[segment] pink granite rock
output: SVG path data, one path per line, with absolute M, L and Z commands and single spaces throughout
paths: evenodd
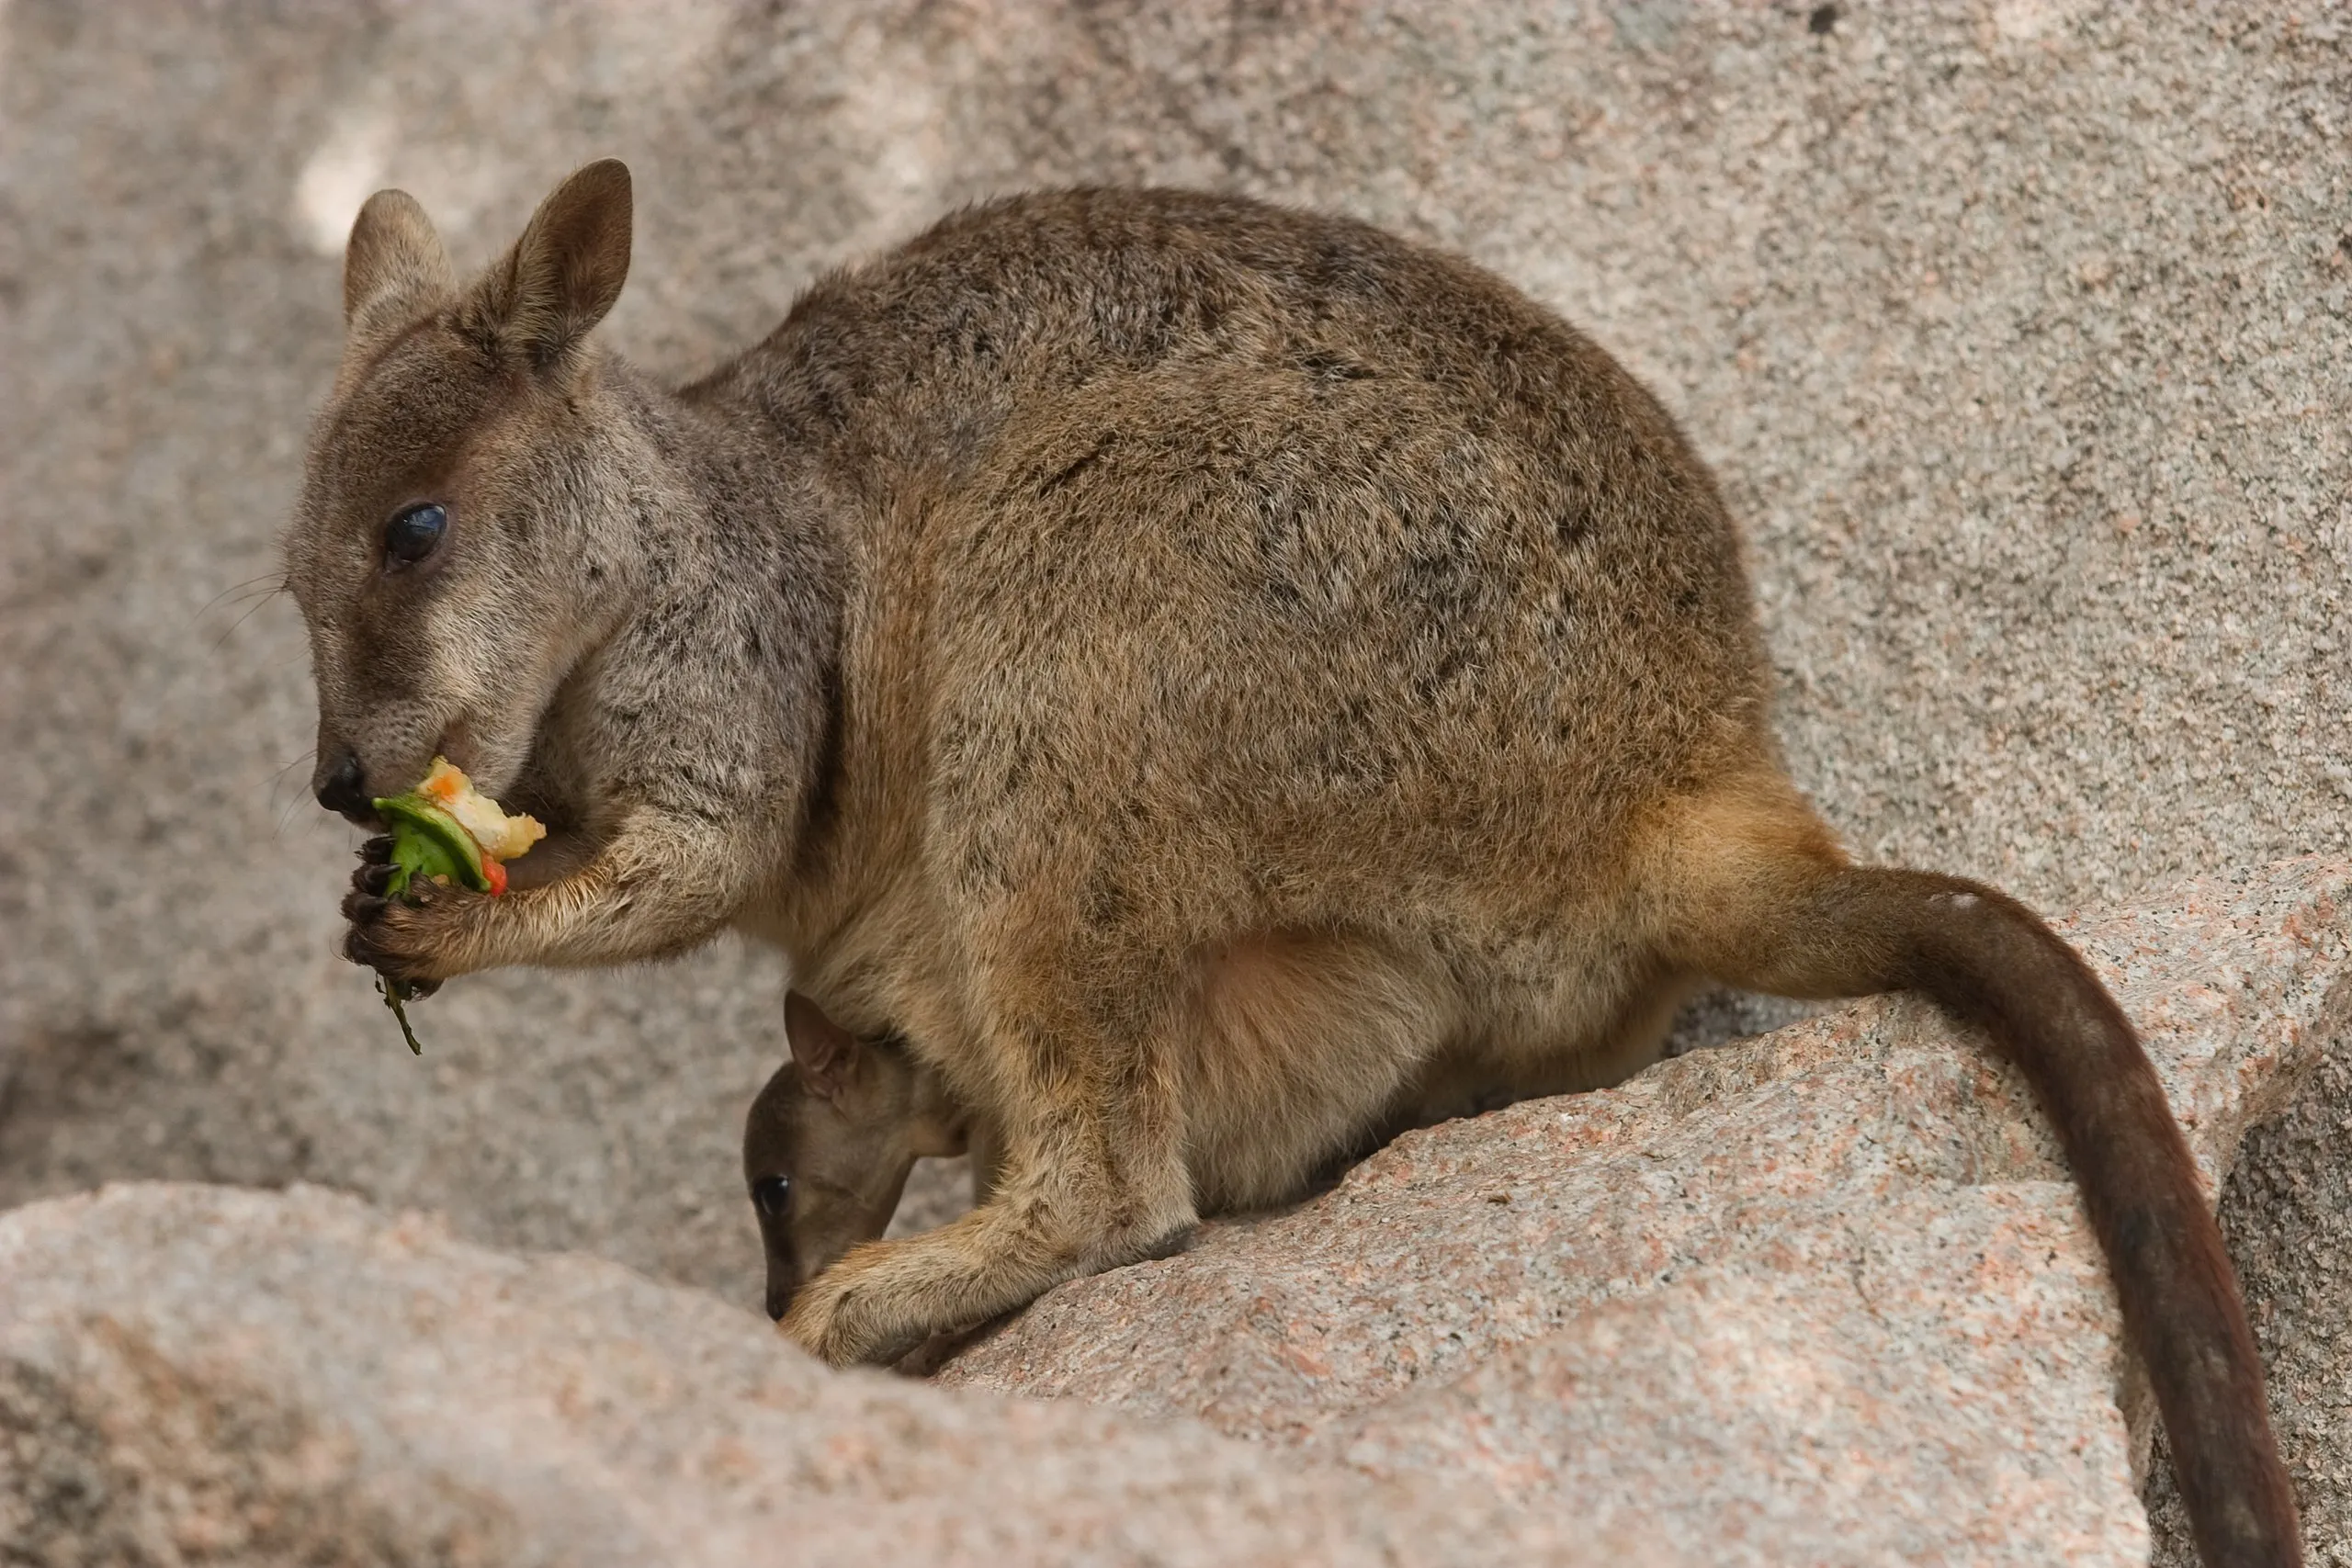
M 1605 1526 L 1642 1519 L 1709 1562 L 2144 1562 L 2149 1538 L 2132 1472 L 2148 1425 L 2127 1386 L 2119 1318 L 2077 1199 L 2022 1081 L 1920 1003 L 1885 998 L 1666 1064 L 1612 1092 L 1539 1101 L 1409 1135 L 1354 1169 L 1335 1191 L 1283 1213 L 1208 1225 L 1186 1254 L 1065 1285 L 944 1370 L 946 1382 L 1081 1398 L 1335 1456 L 1369 1473 L 1473 1475 L 1527 1503 Z M 2352 867 L 2311 859 L 2280 864 L 2240 886 L 2195 883 L 2144 911 L 2080 923 L 2068 930 L 2140 1025 L 2208 1176 L 2224 1170 L 2247 1126 L 2277 1109 L 2352 1011 L 2346 973 Z
M 1343 1564 L 1668 1562 L 1655 1550 L 1529 1517 L 1484 1489 L 1365 1480 L 1304 1453 L 1272 1454 L 1184 1421 L 1147 1423 L 1105 1411 L 939 1389 L 879 1372 L 831 1373 L 745 1313 L 596 1259 L 507 1258 L 452 1240 L 438 1224 L 396 1217 L 314 1188 L 277 1194 L 210 1187 L 135 1183 L 0 1214 L 0 1557 L 45 1563 L 855 1564 Z

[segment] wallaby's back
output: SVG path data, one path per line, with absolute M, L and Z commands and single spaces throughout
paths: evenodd
M 1767 675 L 1736 536 L 1705 470 L 1655 399 L 1584 337 L 1486 272 L 1358 224 L 1187 192 L 1079 191 L 1013 198 L 958 214 L 891 257 L 819 282 L 765 343 L 687 394 L 773 421 L 770 439 L 861 528 L 844 679 L 910 680 L 926 692 L 930 770 L 983 816 L 1034 820 L 1025 793 L 1065 786 L 1095 796 L 1148 773 L 1187 793 L 1169 809 L 1224 818 L 1271 883 L 1298 866 L 1292 916 L 1395 897 L 1397 867 L 1426 867 L 1436 883 L 1506 852 L 1529 898 L 1546 907 L 1623 858 L 1627 817 L 1654 799 L 1765 753 Z M 1073 723 L 1027 747 L 972 749 L 986 717 L 1048 682 Z M 1253 799 L 1201 799 L 1209 778 L 1251 780 Z M 1385 846 L 1367 885 L 1343 886 L 1371 837 Z M 901 646 L 856 649 L 859 625 Z

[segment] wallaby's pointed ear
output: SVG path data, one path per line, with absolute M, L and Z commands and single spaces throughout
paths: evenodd
M 540 205 L 511 253 L 484 277 L 461 321 L 495 355 L 516 354 L 540 371 L 561 367 L 617 299 L 628 274 L 632 233 L 632 186 L 627 165 L 608 158 L 587 165 L 568 177 Z
M 454 291 L 456 280 L 447 250 L 420 204 L 403 191 L 388 188 L 370 197 L 356 218 L 346 247 L 344 270 L 344 312 L 347 335 L 356 338 L 413 318 Z
M 810 1000 L 796 991 L 787 993 L 786 1015 L 787 1034 L 793 1058 L 799 1067 L 802 1083 L 810 1092 L 836 1100 L 844 1089 L 860 1047 L 854 1037 L 831 1021 Z

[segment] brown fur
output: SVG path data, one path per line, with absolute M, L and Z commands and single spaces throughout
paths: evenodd
M 503 964 L 608 964 L 683 951 L 731 924 L 784 949 L 798 986 L 855 1034 L 893 1032 L 1004 1140 L 990 1201 L 934 1234 L 862 1246 L 797 1294 L 786 1327 L 831 1361 L 883 1358 L 934 1331 L 1017 1306 L 1060 1280 L 1146 1255 L 1200 1213 L 1189 1157 L 1215 1148 L 1238 1190 L 1275 1186 L 1381 1116 L 1398 1085 L 1439 1059 L 1557 1082 L 1608 1082 L 1648 1059 L 1669 998 L 1702 975 L 1817 995 L 1917 985 L 1980 1022 L 2035 1076 L 2067 1141 L 2161 1396 L 2209 1562 L 2294 1562 L 2294 1524 L 2227 1263 L 2148 1063 L 2090 976 L 2018 906 L 1949 878 L 1848 870 L 1781 770 L 1767 728 L 1767 674 L 1735 532 L 1707 473 L 1654 398 L 1576 331 L 1481 270 L 1352 222 L 1165 190 L 1023 196 L 956 214 L 893 254 L 818 283 L 767 341 L 692 387 L 660 389 L 601 350 L 591 332 L 626 272 L 627 175 L 600 164 L 554 193 L 508 259 L 460 289 L 413 202 L 380 197 L 363 213 L 349 258 L 352 347 L 315 438 L 288 572 L 311 626 L 321 694 L 321 783 L 402 787 L 440 747 L 491 791 L 581 840 L 576 872 L 496 900 L 452 892 L 388 907 L 362 872 L 348 950 L 389 974 L 427 981 Z M 451 506 L 452 536 L 419 567 L 387 569 L 379 542 L 391 511 L 422 497 Z

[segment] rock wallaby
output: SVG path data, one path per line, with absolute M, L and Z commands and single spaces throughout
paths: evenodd
M 1213 195 L 1102 188 L 1023 196 L 964 209 L 886 257 L 820 278 L 765 341 L 688 386 L 662 387 L 605 350 L 594 331 L 621 292 L 632 243 L 628 174 L 608 160 L 566 179 L 484 275 L 462 281 L 416 201 L 384 191 L 356 218 L 345 263 L 345 352 L 313 436 L 285 568 L 310 629 L 320 705 L 317 795 L 357 822 L 441 752 L 570 846 L 525 858 L 503 898 L 433 887 L 416 905 L 381 898 L 382 866 L 363 863 L 345 906 L 352 959 L 424 985 L 500 964 L 611 964 L 681 953 L 730 926 L 780 947 L 800 990 L 857 1036 L 893 1033 L 1001 1134 L 989 1201 L 933 1234 L 865 1244 L 797 1290 L 784 1327 L 830 1362 L 872 1359 L 1160 1247 L 1201 1210 L 1191 1170 L 1217 1169 L 1234 1199 L 1283 1191 L 1363 1131 L 1436 1055 L 1514 1081 L 1608 1084 L 1650 1061 L 1675 1003 L 1700 978 L 1813 998 L 1912 987 L 1976 1026 L 2030 1077 L 2062 1137 L 2158 1396 L 2208 1562 L 2290 1564 L 2301 1548 L 2236 1285 L 2187 1148 L 2132 1026 L 2079 958 L 2014 899 L 1956 876 L 1852 865 L 1784 773 L 1768 725 L 1768 672 L 1735 529 L 1709 474 L 1655 398 L 1577 331 L 1477 267 L 1356 223 Z
M 793 1057 L 758 1094 L 746 1116 L 742 1167 L 766 1256 L 766 1307 L 772 1317 L 783 1318 L 797 1290 L 858 1245 L 884 1235 L 917 1159 L 974 1154 L 976 1194 L 983 1199 L 993 1187 L 993 1141 L 983 1133 L 975 1149 L 975 1122 L 947 1094 L 937 1074 L 921 1066 L 899 1038 L 858 1041 L 796 990 L 786 998 L 786 1029 Z

